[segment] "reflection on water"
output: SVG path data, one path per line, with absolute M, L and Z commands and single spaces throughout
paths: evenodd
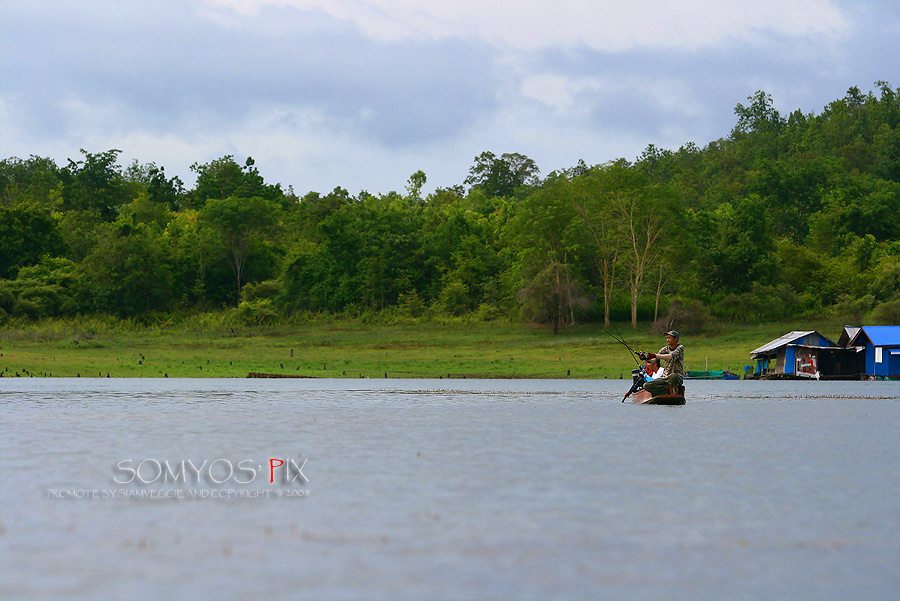
M 689 381 L 685 407 L 655 407 L 619 403 L 628 381 L 306 380 L 0 380 L 0 597 L 66 599 L 256 598 L 365 599 L 603 598 L 608 599 L 895 599 L 899 589 L 900 473 L 900 383 Z

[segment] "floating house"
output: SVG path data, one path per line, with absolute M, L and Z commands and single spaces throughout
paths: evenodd
M 864 363 L 864 374 L 870 377 L 879 378 L 900 378 L 900 326 L 862 326 L 854 335 L 850 342 L 851 346 L 863 349 Z
M 838 345 L 844 348 L 848 348 L 851 346 L 851 342 L 861 328 L 857 326 L 844 326 L 841 334 L 838 340 Z
M 862 328 L 857 326 L 844 326 L 838 341 L 838 345 L 842 350 L 832 353 L 834 364 L 829 367 L 828 375 L 837 379 L 860 379 L 864 377 L 866 372 L 864 347 L 853 343 L 854 338 Z
M 828 379 L 861 379 L 867 377 L 900 377 L 900 326 L 868 327 L 845 326 L 837 344 L 815 331 L 793 331 L 750 352 L 756 363 L 755 373 L 750 377 L 772 379 L 794 379 L 805 378 Z M 883 364 L 875 367 L 876 355 L 880 356 Z M 870 329 L 875 342 L 864 333 Z
M 834 373 L 835 356 L 844 349 L 816 331 L 792 331 L 752 351 L 751 356 L 756 362 L 754 376 L 760 378 L 820 378 L 823 373 L 830 375 Z

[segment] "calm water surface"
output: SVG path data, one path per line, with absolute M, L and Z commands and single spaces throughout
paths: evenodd
M 620 404 L 627 381 L 318 380 L 172 380 L 4 379 L 0 379 L 0 598 L 9 599 L 744 599 L 897 600 L 900 590 L 900 382 L 688 382 L 688 404 L 679 408 Z M 178 470 L 182 463 L 202 468 L 196 473 Z

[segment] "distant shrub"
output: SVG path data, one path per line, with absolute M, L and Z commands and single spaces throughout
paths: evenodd
M 39 316 L 49 316 L 58 314 L 61 301 L 62 291 L 61 287 L 53 285 L 34 285 L 22 289 L 19 295 L 19 301 L 27 301 L 33 304 L 37 309 Z
M 486 322 L 494 320 L 501 316 L 500 310 L 496 307 L 487 303 L 481 303 L 477 309 L 473 314 L 473 316 L 477 321 Z
M 283 291 L 282 283 L 278 280 L 273 279 L 255 283 L 245 284 L 241 290 L 241 300 L 249 302 L 264 299 L 274 299 L 281 295 Z
M 30 319 L 36 319 L 40 317 L 42 313 L 40 305 L 33 301 L 25 299 L 18 299 L 13 306 L 12 314 L 17 317 L 24 317 Z
M 875 305 L 875 299 L 872 295 L 868 295 L 858 298 L 845 295 L 840 298 L 834 307 L 835 316 L 845 323 L 856 324 L 863 324 L 865 315 L 872 310 Z
M 871 281 L 869 288 L 870 293 L 878 300 L 885 301 L 895 298 L 900 294 L 900 259 L 895 257 L 891 257 L 881 262 L 874 271 L 874 276 Z
M 439 302 L 443 310 L 449 315 L 460 316 L 467 312 L 470 301 L 470 296 L 468 288 L 464 283 L 456 281 L 451 281 L 444 286 L 439 295 Z
M 795 313 L 806 318 L 816 318 L 822 315 L 824 310 L 821 296 L 809 292 L 805 292 L 798 295 L 795 307 Z
M 667 315 L 653 323 L 651 330 L 656 334 L 661 334 L 671 329 L 697 334 L 706 331 L 710 324 L 710 316 L 704 305 L 698 300 L 684 300 L 676 299 L 669 304 Z
M 401 294 L 399 299 L 400 307 L 407 316 L 415 318 L 422 316 L 425 311 L 426 307 L 424 302 L 415 290 L 413 292 Z
M 805 301 L 790 285 L 782 284 L 778 286 L 758 285 L 746 292 L 728 294 L 712 305 L 711 312 L 715 317 L 729 322 L 742 323 L 765 322 L 780 320 L 792 315 L 803 309 L 802 305 Z
M 11 312 L 17 298 L 11 289 L 11 282 L 6 280 L 0 280 L 0 308 L 6 312 Z
M 245 325 L 273 325 L 279 321 L 279 314 L 275 307 L 274 302 L 270 299 L 260 299 L 258 300 L 241 302 L 237 310 L 237 318 Z
M 895 325 L 900 324 L 900 298 L 879 304 L 873 309 L 869 315 L 868 321 L 877 325 Z

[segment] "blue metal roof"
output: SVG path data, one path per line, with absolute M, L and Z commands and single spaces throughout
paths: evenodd
M 900 326 L 863 326 L 860 331 L 854 337 L 853 342 L 857 341 L 863 335 L 868 338 L 874 346 L 882 347 L 887 346 L 900 346 Z

